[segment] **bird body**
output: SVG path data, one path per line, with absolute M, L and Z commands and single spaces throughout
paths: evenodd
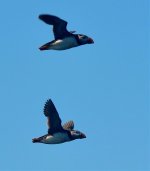
M 53 40 L 55 41 L 49 42 L 49 44 L 50 45 L 46 46 L 47 50 L 63 50 L 70 49 L 70 48 L 78 46 L 78 42 L 76 40 L 74 36 L 71 36 L 67 37 L 63 39 Z M 45 46 L 45 44 L 42 48 L 41 46 L 41 49 Z
M 61 124 L 61 120 L 57 111 L 52 101 L 50 99 L 45 103 L 44 110 L 44 114 L 47 118 L 48 122 L 47 121 L 48 127 L 48 134 L 45 135 L 37 138 L 33 138 L 32 141 L 34 143 L 54 144 L 58 144 L 70 141 L 77 139 L 79 139 L 86 138 L 85 134 L 82 133 L 82 132 L 75 130 L 74 129 L 74 122 L 72 121 L 70 121 L 66 123 L 62 126 Z
M 52 25 L 53 25 L 54 40 L 43 45 L 38 49 L 43 50 L 64 50 L 68 49 L 82 45 L 87 44 L 91 44 L 95 42 L 89 37 L 85 35 L 81 34 L 74 34 L 75 31 L 68 31 L 67 28 L 67 22 L 64 20 L 63 20 L 56 16 L 45 14 L 43 14 L 39 16 L 39 20 L 40 19 L 47 24 Z
M 43 140 L 42 138 L 41 143 L 50 144 L 58 144 L 66 142 L 71 141 L 71 140 L 68 135 L 67 132 L 59 132 L 57 133 L 52 134 L 54 135 L 50 135 L 48 134 Z

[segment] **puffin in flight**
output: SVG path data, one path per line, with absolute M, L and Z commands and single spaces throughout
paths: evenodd
M 47 24 L 52 25 L 53 25 L 54 40 L 43 45 L 38 49 L 43 50 L 64 50 L 68 49 L 82 45 L 86 44 L 90 44 L 94 43 L 93 39 L 85 35 L 81 34 L 72 34 L 76 31 L 68 31 L 67 28 L 67 22 L 64 20 L 59 18 L 59 17 L 47 14 L 41 14 L 40 16 L 39 14 L 39 19 L 40 19 Z
M 86 138 L 85 134 L 82 133 L 82 132 L 75 130 L 74 129 L 74 122 L 72 121 L 70 121 L 66 123 L 62 126 L 61 124 L 61 120 L 57 111 L 51 99 L 50 99 L 45 103 L 44 110 L 44 114 L 47 118 L 48 130 L 48 134 L 45 135 L 37 138 L 33 138 L 32 141 L 34 143 L 54 144 L 58 144 L 70 141 L 77 139 L 81 139 Z

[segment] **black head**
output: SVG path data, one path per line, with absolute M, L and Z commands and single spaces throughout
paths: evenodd
M 85 44 L 93 44 L 94 43 L 93 39 L 87 36 L 82 34 L 78 34 L 78 37 L 80 44 L 84 45 Z
M 76 130 L 72 130 L 71 133 L 71 135 L 73 139 L 81 139 L 86 138 L 86 135 L 85 134 L 81 132 Z

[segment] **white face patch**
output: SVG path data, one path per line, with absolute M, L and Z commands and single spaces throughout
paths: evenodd
M 63 50 L 78 46 L 78 44 L 75 38 L 73 37 L 66 37 L 68 38 L 64 38 L 63 40 L 58 40 L 51 44 L 51 45 L 49 49 L 56 50 Z

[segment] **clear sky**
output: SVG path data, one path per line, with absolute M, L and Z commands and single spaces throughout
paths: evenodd
M 70 1 L 66 0 L 60 1 L 50 1 L 30 0 L 26 1 L 14 0 L 1 0 L 0 7 L 0 105 L 0 170 L 3 171 L 99 171 L 146 171 L 150 170 L 150 145 L 148 103 L 149 76 L 148 71 L 148 33 L 149 29 L 148 20 L 148 0 L 118 0 Z M 87 135 L 86 139 L 78 140 L 58 145 L 32 144 L 32 137 L 37 137 L 47 133 L 46 120 L 43 114 L 43 108 L 45 101 L 50 97 L 55 104 L 63 122 L 63 123 L 71 119 L 75 121 L 75 128 L 82 131 Z M 39 20 L 38 15 L 43 13 L 47 13 L 56 15 L 68 21 L 68 29 L 91 36 L 94 40 L 95 44 L 82 46 L 64 51 L 39 51 L 38 47 L 53 39 L 52 28 Z

